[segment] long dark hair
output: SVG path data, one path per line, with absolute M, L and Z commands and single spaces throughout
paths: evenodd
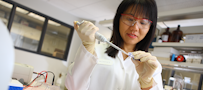
M 157 6 L 155 0 L 123 0 L 119 6 L 115 15 L 113 22 L 113 34 L 110 40 L 113 43 L 119 47 L 122 48 L 124 42 L 119 32 L 119 23 L 121 15 L 121 13 L 122 13 L 126 10 L 131 6 L 133 5 L 133 9 L 134 7 L 136 11 L 139 11 L 142 16 L 148 16 L 148 19 L 152 21 L 154 23 L 152 23 L 148 32 L 144 39 L 137 43 L 135 49 L 134 47 L 134 51 L 140 50 L 143 51 L 148 51 L 149 46 L 151 43 L 153 39 L 156 28 L 157 20 Z M 115 57 L 118 52 L 119 51 L 110 46 L 107 49 L 106 53 L 110 56 L 115 58 Z M 139 9 L 141 8 L 142 10 Z

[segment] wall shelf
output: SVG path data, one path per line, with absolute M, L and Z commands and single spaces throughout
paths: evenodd
M 185 71 L 190 72 L 199 73 L 203 74 L 203 64 L 191 63 L 181 62 L 173 61 L 161 60 L 157 60 L 161 63 L 163 70 L 164 68 L 167 69 L 172 69 L 181 71 Z
M 184 47 L 197 48 L 203 48 L 203 43 L 184 43 L 170 42 L 164 42 L 160 43 L 154 42 L 153 41 L 152 46 L 157 47 L 178 47 L 176 48 L 182 47 L 180 48 Z

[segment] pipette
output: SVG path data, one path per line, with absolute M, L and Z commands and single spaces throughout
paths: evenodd
M 128 53 L 123 50 L 117 46 L 110 42 L 101 34 L 97 32 L 95 34 L 95 38 L 100 41 L 103 42 L 105 42 L 116 49 L 122 52 L 130 57 L 134 60 L 138 60 L 141 61 L 138 59 L 134 59 L 134 55 L 132 53 Z M 80 22 L 75 23 L 78 25 L 81 25 L 84 21 Z

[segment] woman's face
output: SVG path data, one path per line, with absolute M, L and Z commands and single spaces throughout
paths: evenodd
M 135 45 L 139 42 L 145 37 L 148 32 L 150 28 L 150 25 L 148 25 L 144 28 L 140 28 L 140 22 L 139 25 L 137 21 L 133 26 L 130 26 L 123 22 L 123 19 L 122 20 L 121 18 L 123 18 L 121 15 L 120 21 L 119 22 L 119 31 L 121 36 L 124 41 L 124 45 Z M 127 10 L 122 13 L 128 16 L 129 14 L 129 16 L 131 15 L 137 18 L 145 18 L 144 16 L 140 16 L 136 14 L 140 12 L 135 12 L 135 10 L 131 8 L 133 8 L 133 6 L 130 6 Z M 137 19 L 134 20 L 139 21 L 140 19 L 137 20 Z

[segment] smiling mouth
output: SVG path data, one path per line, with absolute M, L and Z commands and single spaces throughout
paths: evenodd
M 137 35 L 130 34 L 128 35 L 135 36 Z
M 138 37 L 134 34 L 126 34 L 131 38 L 135 38 Z

